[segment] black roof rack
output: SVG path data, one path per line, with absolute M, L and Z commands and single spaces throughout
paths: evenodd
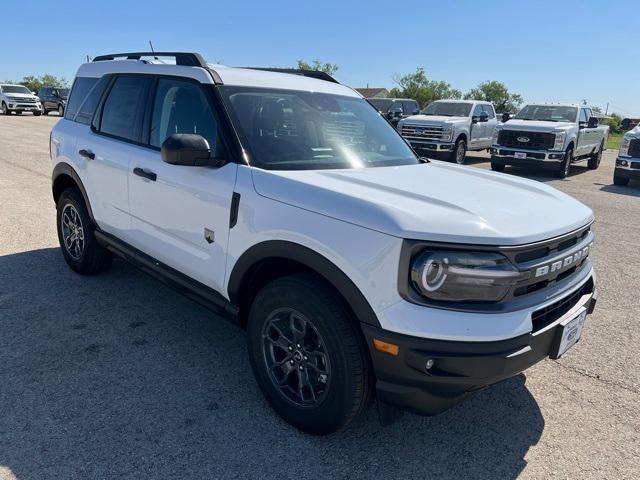
M 93 62 L 113 60 L 120 58 L 139 60 L 143 57 L 170 57 L 175 58 L 176 65 L 197 67 L 208 68 L 208 65 L 201 55 L 197 53 L 175 52 L 130 52 L 126 53 L 117 53 L 97 56 L 93 58 Z
M 287 68 L 256 67 L 241 67 L 244 68 L 265 71 L 280 73 L 294 74 L 331 82 L 333 83 L 340 84 L 337 80 L 330 75 L 324 72 L 316 70 L 310 70 Z

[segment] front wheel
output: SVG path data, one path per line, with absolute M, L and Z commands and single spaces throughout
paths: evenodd
M 451 159 L 461 166 L 465 163 L 467 147 L 466 141 L 462 137 L 456 141 L 452 155 Z
M 267 400 L 277 413 L 290 424 L 305 432 L 318 435 L 330 434 L 345 427 L 362 412 L 369 403 L 373 382 L 366 346 L 360 339 L 356 321 L 340 296 L 319 278 L 311 274 L 294 274 L 277 279 L 265 286 L 256 297 L 251 307 L 247 326 L 249 357 L 256 380 Z
M 58 113 L 60 117 L 64 116 L 64 107 L 63 105 L 59 105 L 58 108 Z
M 566 152 L 564 160 L 561 162 L 560 167 L 557 173 L 558 178 L 564 179 L 569 176 L 573 159 L 573 148 L 569 147 Z
M 630 178 L 617 175 L 614 172 L 614 184 L 620 186 L 624 186 L 628 185 L 629 181 L 629 179 Z
M 589 157 L 588 162 L 587 164 L 589 169 L 594 170 L 598 168 L 601 161 L 602 155 L 604 148 L 604 143 L 603 141 L 600 145 L 598 152 L 595 153 Z
M 38 116 L 42 115 L 42 112 L 40 111 L 34 110 L 33 113 L 34 116 Z
M 10 111 L 7 106 L 3 101 L 1 107 L 3 116 L 4 115 L 10 115 L 11 112 Z
M 57 203 L 57 232 L 64 259 L 71 269 L 81 274 L 92 274 L 103 270 L 110 264 L 111 256 L 97 241 L 94 234 L 95 227 L 90 217 L 82 196 L 76 188 L 69 188 L 62 193 Z

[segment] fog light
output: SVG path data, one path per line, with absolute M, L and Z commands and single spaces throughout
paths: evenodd
M 428 359 L 425 365 L 426 370 L 430 370 L 433 366 L 434 364 L 434 360 L 432 359 Z
M 620 165 L 625 167 L 628 166 L 628 162 L 625 160 L 621 160 L 620 163 Z

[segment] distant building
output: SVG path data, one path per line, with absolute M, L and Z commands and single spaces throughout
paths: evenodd
M 366 98 L 387 98 L 390 92 L 385 88 L 366 88 L 355 88 L 356 91 Z

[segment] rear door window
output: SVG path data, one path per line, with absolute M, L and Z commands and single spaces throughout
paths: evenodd
M 149 86 L 151 82 L 151 77 L 125 76 L 116 78 L 103 106 L 99 132 L 129 141 L 140 142 L 141 131 Z

